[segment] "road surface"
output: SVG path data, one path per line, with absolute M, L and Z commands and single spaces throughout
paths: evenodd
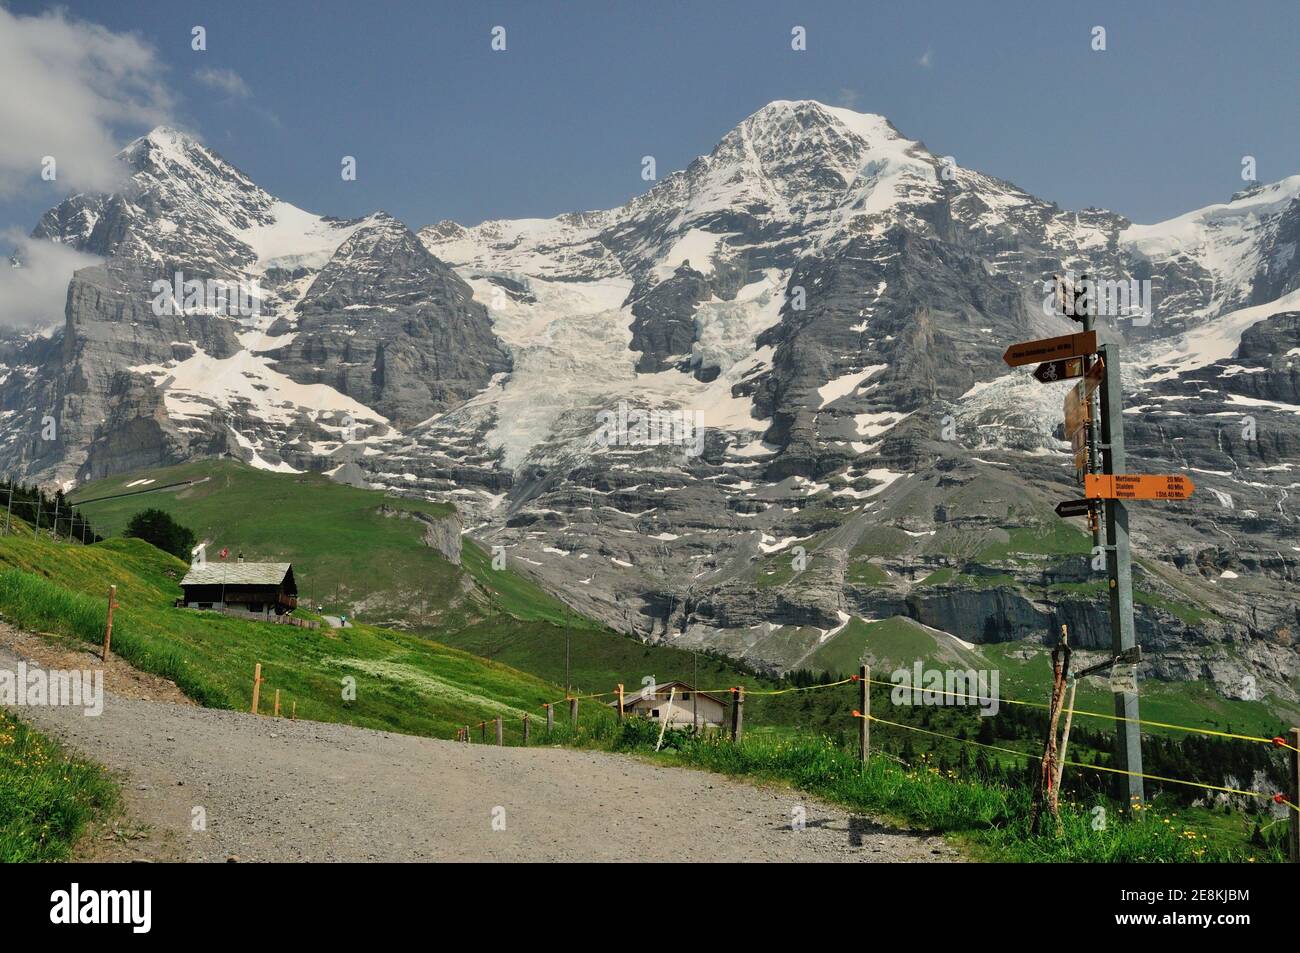
M 662 766 L 626 756 L 553 747 L 503 748 L 394 734 L 334 724 L 282 719 L 202 708 L 176 698 L 174 686 L 111 659 L 103 715 L 91 718 L 71 708 L 21 708 L 14 713 L 121 776 L 128 818 L 94 834 L 82 851 L 84 858 L 208 861 L 824 861 L 950 861 L 961 857 L 940 838 L 896 830 L 787 790 L 759 787 L 707 772 Z M 0 668 L 13 669 L 19 656 L 64 668 L 98 665 L 96 656 L 78 649 L 49 650 L 36 638 L 0 628 Z M 791 822 L 802 808 L 805 827 L 795 831 Z

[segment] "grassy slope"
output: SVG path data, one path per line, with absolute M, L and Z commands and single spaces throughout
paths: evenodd
M 522 713 L 541 714 L 541 704 L 563 693 L 544 680 L 420 637 L 362 624 L 340 630 L 299 628 L 238 619 L 171 607 L 186 564 L 138 540 L 112 540 L 89 547 L 13 537 L 0 542 L 0 573 L 0 613 L 22 627 L 95 643 L 102 638 L 106 586 L 117 584 L 120 608 L 115 615 L 113 650 L 137 667 L 173 678 L 187 694 L 210 707 L 249 708 L 253 675 L 255 663 L 263 665 L 262 712 L 269 713 L 275 689 L 280 689 L 285 713 L 296 703 L 298 717 L 451 738 L 456 727 L 503 714 L 509 738 L 518 737 Z M 342 680 L 349 675 L 356 680 L 356 700 L 343 699 Z
M 85 485 L 74 496 L 80 500 L 140 489 L 126 484 L 149 478 L 159 485 L 209 477 L 206 483 L 178 491 L 163 491 L 91 504 L 82 508 L 100 535 L 120 536 L 132 515 L 145 508 L 163 509 L 210 542 L 207 553 L 212 560 L 223 546 L 253 561 L 293 561 L 303 598 L 334 612 L 354 611 L 356 603 L 368 598 L 375 613 L 417 614 L 421 600 L 434 611 L 446 606 L 456 592 L 462 573 L 423 544 L 421 523 L 380 515 L 381 506 L 442 517 L 454 512 L 450 505 L 400 498 L 338 484 L 319 474 L 284 475 L 258 470 L 232 460 L 210 460 L 117 476 Z

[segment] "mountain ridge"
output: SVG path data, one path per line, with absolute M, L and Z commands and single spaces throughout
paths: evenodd
M 1102 337 L 1123 348 L 1134 468 L 1193 471 L 1203 496 L 1135 513 L 1135 538 L 1148 556 L 1152 598 L 1139 625 L 1159 677 L 1202 677 L 1231 692 L 1252 672 L 1271 690 L 1294 696 L 1297 556 L 1290 499 L 1300 448 L 1293 293 L 1300 282 L 1300 176 L 1240 191 L 1232 200 L 1146 227 L 1106 210 L 1065 211 L 1008 183 L 936 157 L 881 118 L 808 101 L 776 101 L 744 119 L 709 152 L 617 208 L 411 230 L 383 212 L 345 222 L 298 211 L 167 133 L 132 144 L 145 169 L 128 197 L 73 197 L 43 217 L 39 235 L 106 252 L 106 264 L 74 276 L 61 341 L 17 348 L 0 389 L 6 465 L 56 483 L 225 453 L 270 469 L 323 471 L 397 492 L 455 501 L 477 538 L 505 549 L 589 614 L 648 639 L 719 646 L 777 671 L 843 626 L 843 617 L 908 616 L 972 642 L 1041 633 L 1066 616 L 1086 646 L 1106 639 L 1103 604 L 1067 588 L 1088 582 L 1081 553 L 1002 554 L 1011 529 L 1049 525 L 1051 500 L 1076 491 L 1058 424 L 1060 393 L 1004 368 L 1000 354 L 1011 341 L 1069 331 L 1069 322 L 1043 312 L 1043 276 L 1066 269 L 1153 289 L 1144 306 L 1100 319 Z M 265 287 L 260 316 L 150 315 L 140 296 L 154 274 L 177 266 L 204 278 L 256 279 Z M 599 433 L 601 415 L 623 408 L 703 422 L 698 447 Z M 765 582 L 799 546 L 815 567 L 776 587 Z M 61 422 L 58 441 L 33 439 L 47 413 Z M 952 570 L 959 585 L 921 587 L 938 570 Z M 1261 437 L 1237 437 L 1248 416 Z

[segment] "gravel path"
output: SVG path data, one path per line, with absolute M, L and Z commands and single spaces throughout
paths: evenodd
M 113 846 L 89 851 L 97 859 L 225 861 L 610 861 L 945 861 L 962 859 L 943 839 L 893 829 L 787 791 L 756 787 L 707 772 L 663 767 L 625 756 L 543 747 L 526 749 L 462 744 L 325 723 L 276 719 L 109 693 L 101 717 L 84 717 L 79 709 L 22 708 L 17 715 L 123 776 L 128 814 L 146 832 L 134 838 L 101 834 Z M 0 667 L 13 669 L 17 657 L 0 643 Z M 792 830 L 792 813 L 801 806 L 806 818 L 804 830 Z M 206 814 L 206 831 L 191 830 L 196 807 Z

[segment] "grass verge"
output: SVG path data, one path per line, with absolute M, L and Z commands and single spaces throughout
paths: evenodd
M 91 821 L 118 806 L 119 788 L 100 767 L 67 754 L 60 745 L 25 725 L 4 710 L 0 710 L 0 863 L 61 861 L 70 858 L 73 847 Z
M 1253 844 L 1224 837 L 1197 812 L 1168 809 L 1157 799 L 1138 811 L 1115 810 L 1106 800 L 1061 802 L 1061 828 L 1034 836 L 1029 831 L 1030 792 L 1024 788 L 986 782 L 933 768 L 924 753 L 910 766 L 888 756 L 876 756 L 865 768 L 854 755 L 825 738 L 752 735 L 735 745 L 720 733 L 698 735 L 682 730 L 667 731 L 662 751 L 654 752 L 659 726 L 635 717 L 622 723 L 600 723 L 567 740 L 577 744 L 648 755 L 662 762 L 700 768 L 766 783 L 778 783 L 846 807 L 949 836 L 968 847 L 975 858 L 1007 862 L 1194 863 L 1284 861 L 1282 824 L 1276 824 Z

